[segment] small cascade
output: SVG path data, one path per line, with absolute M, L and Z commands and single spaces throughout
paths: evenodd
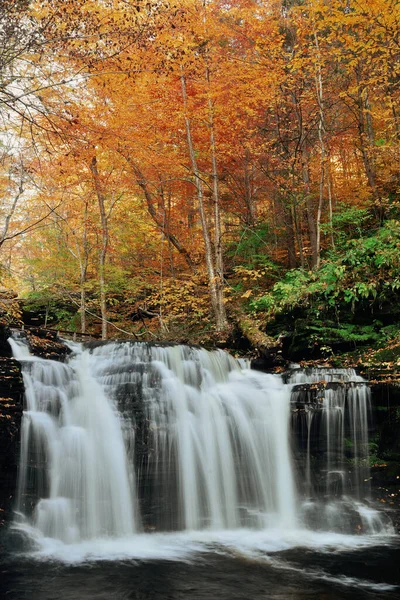
M 289 384 L 317 383 L 323 381 L 327 383 L 355 382 L 360 383 L 365 381 L 362 377 L 358 375 L 354 369 L 350 368 L 331 368 L 327 367 L 309 368 L 302 369 L 302 368 L 297 367 L 288 371 L 285 378 Z
M 70 544 L 103 537 L 128 538 L 141 531 L 217 531 L 243 528 L 292 532 L 305 528 L 349 532 L 377 533 L 386 531 L 386 521 L 364 500 L 368 495 L 368 454 L 369 392 L 365 382 L 352 371 L 295 370 L 282 377 L 249 370 L 247 362 L 236 360 L 223 351 L 209 352 L 200 348 L 124 342 L 92 345 L 89 349 L 73 343 L 66 364 L 31 356 L 23 340 L 10 340 L 15 356 L 22 364 L 26 393 L 22 430 L 17 509 L 20 529 Z M 290 414 L 298 447 L 291 451 Z
M 369 508 L 370 490 L 369 449 L 368 443 L 371 415 L 370 391 L 366 381 L 352 369 L 296 369 L 286 375 L 286 380 L 292 387 L 292 401 L 297 407 L 297 411 L 293 414 L 294 428 L 298 435 L 298 453 L 305 458 L 305 480 L 304 493 L 307 499 L 303 506 L 305 520 L 315 527 L 325 527 L 327 523 L 331 530 L 347 531 L 352 529 L 375 532 L 384 526 L 380 514 Z

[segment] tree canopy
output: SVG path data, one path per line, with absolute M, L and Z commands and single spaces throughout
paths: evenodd
M 272 316 L 310 301 L 331 311 L 334 305 L 362 305 L 366 309 L 391 301 L 398 290 L 399 155 L 400 147 L 399 97 L 400 5 L 396 0 L 236 0 L 228 3 L 217 0 L 30 0 L 8 0 L 0 7 L 0 197 L 0 260 L 3 285 L 11 286 L 33 299 L 60 296 L 76 306 L 76 314 L 68 315 L 70 327 L 96 327 L 101 317 L 103 337 L 123 332 L 136 337 L 160 335 L 178 324 L 225 332 L 235 308 Z

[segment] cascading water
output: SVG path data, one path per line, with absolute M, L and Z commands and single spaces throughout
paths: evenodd
M 304 491 L 307 499 L 303 506 L 303 516 L 306 522 L 317 528 L 327 528 L 342 531 L 358 530 L 373 533 L 381 531 L 385 526 L 385 518 L 378 512 L 370 508 L 370 480 L 368 436 L 371 411 L 370 391 L 365 380 L 352 369 L 294 369 L 285 379 L 293 388 L 292 401 L 303 409 L 294 413 L 294 420 L 300 433 L 299 453 L 305 455 L 305 482 Z
M 97 381 L 91 376 L 88 363 L 89 354 L 85 353 L 72 359 L 68 365 L 27 355 L 27 349 L 19 343 L 10 340 L 15 356 L 23 363 L 23 373 L 26 392 L 26 407 L 23 418 L 21 438 L 21 456 L 19 474 L 17 511 L 29 517 L 33 525 L 46 536 L 56 538 L 66 542 L 75 542 L 82 538 L 109 535 L 119 536 L 132 534 L 136 530 L 133 506 L 134 482 L 130 474 L 131 466 L 127 463 L 125 447 L 118 416 Z
M 125 428 L 129 431 L 136 425 L 147 438 L 146 447 L 139 475 L 141 480 L 149 480 L 154 489 L 147 495 L 146 504 L 157 505 L 154 516 L 158 528 L 169 529 L 233 528 L 245 525 L 264 527 L 271 520 L 285 526 L 293 525 L 295 518 L 295 496 L 288 440 L 289 392 L 280 379 L 241 369 L 238 362 L 222 351 L 210 353 L 204 350 L 180 346 L 166 347 L 148 346 L 144 344 L 119 344 L 96 348 L 92 354 L 97 376 L 111 399 L 120 400 L 120 409 L 125 418 Z M 139 398 L 141 402 L 140 424 L 132 422 L 133 410 L 129 404 Z
M 359 464 L 366 460 L 368 428 L 368 393 L 361 379 L 347 373 L 329 374 L 331 385 L 341 382 L 337 390 L 326 389 L 324 398 L 311 399 L 298 413 L 306 424 L 305 459 L 300 467 L 305 473 L 305 486 L 296 485 L 294 464 L 302 453 L 292 454 L 289 441 L 290 408 L 298 399 L 292 385 L 321 379 L 321 374 L 295 371 L 287 385 L 280 376 L 258 373 L 221 351 L 212 352 L 184 346 L 165 347 L 140 343 L 113 343 L 86 349 L 74 343 L 72 357 L 64 364 L 30 356 L 22 342 L 10 340 L 14 354 L 22 363 L 26 390 L 26 406 L 22 431 L 17 511 L 25 519 L 19 527 L 33 528 L 39 535 L 71 543 L 100 538 L 129 538 L 141 531 L 224 531 L 242 528 L 264 531 L 296 532 L 306 525 L 311 528 L 337 530 L 339 521 L 350 532 L 354 521 L 343 519 L 343 505 L 350 505 L 362 519 L 363 533 L 384 532 L 387 525 L 378 512 L 360 502 L 362 494 Z M 320 451 L 326 458 L 324 487 L 316 489 L 312 451 L 317 436 Z M 345 443 L 352 444 L 352 473 L 347 483 Z M 317 524 L 310 516 L 316 507 L 323 516 Z

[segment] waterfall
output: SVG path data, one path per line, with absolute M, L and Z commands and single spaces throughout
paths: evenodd
M 33 528 L 40 535 L 70 543 L 106 537 L 115 538 L 130 537 L 144 531 L 216 531 L 241 529 L 295 531 L 305 527 L 320 529 L 323 525 L 312 518 L 315 506 L 321 507 L 327 529 L 335 530 L 343 521 L 343 506 L 351 506 L 351 516 L 344 526 L 351 531 L 355 510 L 363 522 L 363 532 L 371 533 L 385 529 L 379 513 L 362 503 L 362 481 L 367 478 L 359 463 L 367 462 L 369 393 L 362 379 L 343 370 L 328 374 L 330 384 L 340 384 L 337 390 L 325 389 L 324 399 L 307 396 L 303 411 L 296 412 L 305 415 L 305 459 L 298 449 L 292 450 L 290 436 L 290 414 L 301 393 L 293 389 L 296 383 L 319 382 L 322 372 L 294 372 L 286 378 L 252 371 L 246 362 L 236 360 L 225 352 L 175 345 L 170 346 L 125 342 L 93 345 L 90 349 L 71 343 L 72 354 L 65 364 L 31 356 L 22 340 L 10 340 L 15 357 L 21 361 L 26 391 L 22 429 L 17 508 L 21 527 Z M 313 438 L 317 436 L 324 459 L 325 482 L 322 490 L 316 491 L 313 453 Z M 352 469 L 346 469 L 346 443 L 352 447 Z M 297 468 L 300 472 L 300 482 L 295 480 Z
M 142 468 L 141 480 L 151 473 L 155 495 L 149 497 L 148 502 L 162 504 L 164 510 L 156 512 L 157 526 L 166 529 L 234 528 L 244 525 L 266 526 L 270 522 L 280 522 L 282 526 L 292 524 L 295 519 L 295 496 L 288 441 L 288 422 L 290 395 L 279 377 L 262 375 L 243 368 L 225 352 L 213 352 L 180 346 L 166 348 L 141 344 L 122 344 L 97 348 L 93 353 L 98 365 L 98 374 L 110 397 L 142 398 L 145 421 L 148 425 L 146 464 Z
M 19 473 L 17 511 L 27 516 L 35 527 L 45 536 L 57 538 L 65 542 L 75 542 L 81 539 L 105 535 L 119 536 L 132 534 L 136 529 L 134 505 L 134 483 L 127 457 L 118 414 L 90 370 L 90 355 L 86 352 L 77 355 L 67 364 L 31 357 L 20 343 L 11 341 L 15 357 L 21 361 L 26 392 L 25 397 L 26 404 L 23 419 L 21 435 L 21 455 Z
M 352 369 L 319 368 L 321 369 L 295 369 L 286 376 L 287 383 L 292 386 L 292 400 L 300 409 L 294 415 L 294 421 L 300 421 L 300 455 L 302 445 L 305 456 L 305 491 L 307 498 L 303 505 L 303 518 L 306 523 L 316 528 L 327 528 L 345 532 L 351 530 L 366 531 L 372 533 L 381 531 L 385 521 L 379 512 L 370 509 L 370 478 L 368 437 L 371 417 L 371 407 L 370 392 L 366 381 Z M 313 462 L 313 473 L 310 471 Z M 313 439 L 318 441 L 312 444 Z

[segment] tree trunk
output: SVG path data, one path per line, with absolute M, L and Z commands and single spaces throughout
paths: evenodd
M 19 200 L 24 192 L 24 176 L 25 172 L 22 163 L 21 164 L 20 179 L 17 191 L 14 196 L 11 206 L 8 212 L 5 217 L 2 231 L 0 235 L 0 248 L 4 243 L 7 238 L 7 236 L 10 225 L 11 220 L 14 214 Z
M 329 213 L 330 231 L 332 248 L 335 249 L 335 245 L 333 227 L 333 209 L 332 194 L 332 190 L 331 173 L 330 166 L 328 166 L 327 178 L 328 188 Z
M 250 154 L 247 148 L 245 152 L 244 167 L 244 177 L 245 197 L 245 201 L 247 212 L 246 219 L 246 223 L 250 228 L 254 226 L 256 218 L 254 199 L 253 195 L 251 182 L 250 163 Z
M 85 285 L 87 277 L 87 272 L 89 261 L 89 246 L 87 234 L 88 201 L 85 202 L 84 220 L 83 243 L 83 255 L 80 260 L 80 307 L 81 329 L 81 333 L 86 333 L 86 296 Z
M 86 333 L 86 294 L 84 286 L 84 283 L 86 278 L 81 271 L 80 282 L 80 313 L 81 329 L 81 333 L 84 334 Z
M 299 253 L 300 261 L 301 268 L 304 268 L 305 264 L 304 260 L 304 256 L 302 244 L 302 240 L 301 231 L 299 225 L 298 213 L 297 208 L 297 203 L 293 201 L 292 208 L 292 219 L 294 230 L 295 237 Z
M 181 81 L 182 93 L 185 115 L 184 114 L 187 142 L 197 196 L 199 208 L 200 219 L 205 249 L 205 259 L 209 283 L 210 297 L 212 307 L 215 318 L 217 331 L 223 330 L 225 324 L 221 316 L 223 314 L 219 305 L 219 300 L 216 283 L 216 274 L 213 261 L 212 247 L 211 242 L 209 229 L 206 216 L 204 201 L 203 186 L 197 162 L 191 131 L 191 124 L 187 110 L 187 99 L 186 80 L 184 75 L 181 75 Z
M 361 153 L 365 172 L 374 200 L 379 202 L 379 193 L 377 185 L 375 164 L 372 152 L 374 145 L 374 135 L 367 89 L 361 85 L 360 64 L 356 69 L 357 85 L 358 83 L 357 94 L 358 118 L 358 127 Z
M 194 271 L 194 264 L 188 251 L 180 242 L 174 234 L 170 231 L 169 226 L 165 227 L 165 222 L 159 218 L 155 205 L 155 200 L 149 188 L 148 184 L 144 175 L 137 165 L 129 158 L 125 157 L 131 166 L 135 175 L 137 183 L 144 193 L 148 212 L 156 225 L 161 232 L 182 256 L 190 268 Z
M 326 151 L 325 136 L 326 130 L 325 125 L 324 92 L 322 75 L 321 56 L 317 32 L 314 29 L 314 39 L 316 51 L 316 59 L 315 82 L 316 93 L 319 113 L 318 128 L 318 136 L 320 147 L 320 170 L 319 197 L 316 221 L 316 239 L 315 256 L 313 260 L 313 266 L 318 269 L 320 265 L 321 235 L 321 222 L 326 174 Z
M 97 167 L 97 158 L 94 156 L 90 164 L 90 169 L 92 173 L 94 181 L 95 189 L 98 201 L 101 223 L 101 239 L 102 241 L 99 256 L 99 277 L 100 299 L 100 303 L 102 326 L 102 339 L 107 340 L 107 315 L 106 292 L 105 269 L 105 265 L 108 246 L 108 221 L 105 208 L 105 196 L 103 192 Z
M 318 263 L 317 229 L 314 214 L 314 208 L 311 195 L 310 181 L 309 174 L 308 153 L 303 149 L 302 156 L 302 171 L 306 205 L 306 210 L 307 220 L 311 250 L 312 265 L 313 269 Z
M 217 329 L 222 330 L 226 329 L 228 324 L 226 314 L 224 298 L 224 269 L 223 258 L 222 235 L 220 208 L 219 181 L 218 174 L 216 151 L 214 120 L 214 107 L 211 99 L 209 96 L 208 103 L 210 138 L 210 144 L 212 164 L 213 197 L 214 205 L 214 245 L 216 273 L 216 277 L 215 281 L 217 300 L 217 308 L 218 314 L 216 315 Z M 207 83 L 210 85 L 210 76 L 208 68 L 206 74 Z
M 296 268 L 297 264 L 296 255 L 296 242 L 295 227 L 293 217 L 293 213 L 292 206 L 290 205 L 288 206 L 284 206 L 285 213 L 286 229 L 286 241 L 288 261 L 288 265 L 289 269 Z
M 251 316 L 247 315 L 241 308 L 236 305 L 236 306 L 230 308 L 231 315 L 245 338 L 249 341 L 251 345 L 261 356 L 266 357 L 276 354 L 281 347 L 281 343 L 272 338 L 258 328 Z

